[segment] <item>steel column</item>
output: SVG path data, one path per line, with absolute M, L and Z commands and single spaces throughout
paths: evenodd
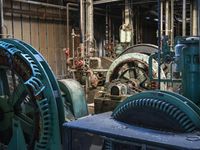
M 163 1 L 161 1 L 160 6 L 160 37 L 162 37 L 163 33 Z
M 182 36 L 186 36 L 186 0 L 183 0 L 182 14 Z
M 1 18 L 0 21 L 0 38 L 3 38 L 3 31 L 4 21 L 3 8 L 3 0 L 0 0 L 0 10 L 1 8 L 0 13 Z
M 165 7 L 165 35 L 168 36 L 169 34 L 169 2 L 170 1 L 166 0 Z
M 198 1 L 198 36 L 200 36 L 200 1 Z M 200 44 L 199 45 L 200 47 Z M 199 50 L 200 50 L 200 49 L 199 48 Z
M 197 0 L 193 0 L 193 10 L 192 8 L 193 16 L 193 21 L 192 25 L 193 23 L 192 30 L 193 30 L 192 33 L 193 36 L 197 36 L 197 26 L 198 28 L 197 23 L 197 15 L 198 17 L 197 8 L 197 3 L 198 5 Z
M 174 0 L 171 0 L 171 47 L 173 47 L 174 43 Z
M 86 21 L 87 31 L 86 29 L 87 35 L 86 33 L 88 41 L 87 44 L 88 42 L 87 47 L 87 53 L 90 53 L 91 52 L 93 48 L 94 35 L 94 31 L 93 22 L 94 24 L 93 17 L 93 0 L 87 0 L 87 16 Z

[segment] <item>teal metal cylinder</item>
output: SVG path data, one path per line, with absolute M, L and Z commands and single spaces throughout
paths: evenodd
M 182 91 L 184 96 L 191 100 L 198 105 L 199 103 L 200 105 L 200 70 L 199 51 L 199 38 L 191 37 L 190 38 L 186 38 L 185 40 L 180 41 L 177 47 L 180 51 L 181 48 L 180 63 L 180 70 L 182 74 Z

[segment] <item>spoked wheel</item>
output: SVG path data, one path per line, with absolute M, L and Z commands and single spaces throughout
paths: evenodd
M 115 80 L 115 79 L 119 80 L 123 83 L 129 83 L 129 86 L 134 90 L 138 92 L 140 92 L 144 90 L 150 89 L 150 81 L 148 75 L 148 65 L 144 62 L 136 59 L 134 60 L 129 60 L 124 62 L 115 68 L 114 72 L 115 72 L 111 78 Z
M 45 71 L 44 66 L 45 62 L 39 53 L 35 54 L 24 44 L 16 40 L 1 40 L 0 43 L 0 136 L 0 147 L 4 147 L 6 149 L 50 149 L 61 148 L 60 134 L 59 129 L 59 117 L 57 109 L 57 104 L 62 102 L 61 95 L 58 88 L 56 92 L 52 87 L 52 83 L 46 73 L 47 69 Z M 51 81 L 56 81 L 53 77 Z
M 1 137 L 3 137 L 0 141 L 0 142 L 5 144 L 5 146 L 9 144 L 12 138 L 13 134 L 13 125 L 20 123 L 21 128 L 23 128 L 23 134 L 25 141 L 28 145 L 27 149 L 32 149 L 34 148 L 35 140 L 36 142 L 39 138 L 40 128 L 40 123 L 41 119 L 38 106 L 36 100 L 36 99 L 30 90 L 30 89 L 25 86 L 20 79 L 16 74 L 12 77 L 14 77 L 14 80 L 10 75 L 11 70 L 6 69 L 4 72 L 5 74 L 9 79 L 10 80 L 15 82 L 15 86 L 11 81 L 8 86 L 9 87 L 5 86 L 0 90 L 5 91 L 5 92 L 1 93 L 0 104 L 1 115 L 0 126 L 0 133 Z M 1 80 L 2 80 L 3 76 L 0 76 Z M 10 93 L 6 93 L 7 90 Z M 3 72 L 4 71 L 2 69 L 1 72 Z
M 112 64 L 109 69 L 106 76 L 106 81 L 107 83 L 111 82 L 120 81 L 120 83 L 128 83 L 129 87 L 133 90 L 137 92 L 142 92 L 140 91 L 152 89 L 151 83 L 149 77 L 148 66 L 149 68 L 148 61 L 149 57 L 147 54 L 135 53 L 127 53 L 129 54 L 125 54 L 116 59 Z M 153 64 L 153 73 L 154 77 L 157 77 L 158 76 L 157 72 L 158 64 L 154 59 Z M 163 83 L 161 83 L 161 89 L 164 90 L 166 89 L 166 85 Z M 165 75 L 163 70 L 161 68 L 161 77 L 165 79 Z

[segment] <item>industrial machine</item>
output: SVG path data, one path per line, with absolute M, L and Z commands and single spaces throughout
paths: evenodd
M 109 150 L 114 149 L 114 150 L 123 149 L 166 149 L 200 149 L 200 138 L 199 134 L 200 124 L 199 94 L 198 89 L 200 88 L 199 79 L 200 72 L 199 55 L 200 46 L 199 37 L 192 37 L 188 38 L 179 38 L 175 47 L 175 51 L 174 55 L 170 55 L 174 53 L 167 50 L 161 52 L 161 63 L 172 63 L 171 66 L 175 66 L 174 71 L 176 75 L 176 80 L 172 77 L 166 78 L 166 79 L 150 77 L 151 80 L 163 82 L 177 82 L 181 81 L 180 94 L 172 92 L 159 90 L 150 91 L 152 90 L 142 92 L 128 97 L 121 103 L 115 109 L 112 113 L 106 113 L 97 115 L 76 121 L 64 124 L 65 128 L 65 134 L 71 134 L 64 137 L 65 141 L 69 141 L 65 147 L 65 149 L 73 149 L 75 145 L 78 145 L 82 139 L 80 136 L 78 140 L 77 134 L 85 134 L 85 136 L 97 135 L 104 140 L 103 145 L 103 149 Z M 151 58 L 155 58 L 158 53 L 150 56 L 149 62 L 151 63 Z M 167 56 L 175 56 L 170 58 Z M 170 60 L 171 62 L 167 61 L 165 60 Z M 183 80 L 177 80 L 181 78 Z M 74 142 L 75 138 L 77 142 Z
M 154 68 L 161 67 L 156 63 L 158 53 L 147 55 L 149 59 L 143 59 L 145 64 L 138 61 L 137 56 L 144 56 L 143 53 L 135 53 L 136 57 L 130 54 L 132 53 L 121 55 L 116 62 L 120 62 L 120 57 L 125 57 L 125 73 L 108 76 L 108 81 L 117 79 L 121 76 L 124 79 L 133 82 L 130 77 L 126 75 L 126 70 L 130 70 L 140 67 L 139 75 L 145 74 L 141 70 L 147 64 L 150 66 L 148 70 L 152 76 L 148 76 L 148 80 L 156 82 L 158 81 L 163 82 L 163 88 L 168 83 L 174 81 L 181 82 L 179 93 L 177 93 L 161 90 L 149 90 L 131 95 L 118 105 L 113 112 L 104 113 L 92 116 L 88 116 L 87 106 L 84 98 L 84 94 L 79 83 L 70 79 L 57 81 L 48 65 L 42 56 L 33 48 L 29 45 L 21 41 L 12 39 L 0 39 L 0 101 L 0 149 L 15 149 L 19 150 L 34 149 L 95 149 L 116 149 L 178 149 L 200 149 L 200 138 L 199 134 L 200 126 L 199 91 L 200 87 L 199 80 L 200 73 L 199 54 L 199 37 L 191 37 L 189 38 L 180 38 L 175 47 L 175 53 L 168 50 L 162 52 L 160 65 L 166 63 L 175 68 L 170 71 L 174 71 L 178 79 L 170 78 L 160 75 L 154 75 Z M 119 94 L 125 92 L 128 84 L 123 83 L 124 87 L 117 84 L 111 87 L 111 92 Z M 132 59 L 136 61 L 134 68 L 128 66 L 127 60 Z M 116 92 L 114 87 L 121 89 Z M 96 145 L 90 143 L 95 141 Z M 127 55 L 132 56 L 130 59 Z M 155 63 L 155 67 L 151 63 Z M 85 115 L 86 117 L 79 119 Z
M 151 80 L 149 76 L 150 72 L 153 77 L 156 78 L 158 77 L 158 61 L 153 58 L 150 55 L 158 52 L 158 47 L 154 45 L 148 44 L 137 44 L 139 45 L 132 46 L 123 51 L 113 62 L 110 66 L 108 70 L 106 75 L 105 86 L 104 90 L 99 91 L 96 95 L 94 100 L 95 106 L 95 113 L 100 113 L 114 110 L 115 107 L 126 98 L 134 94 L 147 90 L 153 90 L 157 88 L 157 83 Z M 161 67 L 161 75 L 162 79 L 166 79 L 167 69 L 166 64 L 165 67 Z M 161 90 L 167 90 L 167 83 L 161 83 Z M 151 67 L 149 64 L 149 59 L 152 58 Z
M 1 39 L 0 42 L 0 149 L 6 149 L 11 150 L 15 149 L 19 150 L 34 149 L 42 150 L 51 149 L 61 149 L 61 129 L 64 122 L 76 119 L 88 115 L 87 106 L 82 88 L 78 82 L 73 80 L 62 80 L 58 83 L 54 75 L 46 61 L 39 52 L 29 45 L 21 41 L 13 39 Z

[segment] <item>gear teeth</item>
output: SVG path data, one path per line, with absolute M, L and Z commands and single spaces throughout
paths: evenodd
M 38 52 L 26 43 L 11 39 L 0 39 L 0 61 L 2 66 L 9 67 L 9 70 L 13 71 L 18 78 L 21 84 L 25 85 L 27 91 L 21 91 L 29 94 L 30 98 L 34 103 L 35 108 L 33 116 L 37 114 L 36 121 L 37 121 L 34 127 L 34 132 L 38 132 L 33 134 L 34 137 L 31 137 L 31 141 L 25 141 L 30 143 L 35 146 L 30 148 L 36 150 L 43 150 L 50 149 L 50 147 L 56 147 L 61 148 L 60 134 L 59 124 L 61 128 L 61 126 L 64 121 L 64 114 L 62 114 L 62 102 L 61 95 L 59 92 L 59 88 L 51 70 L 48 65 L 44 62 L 42 63 L 36 59 L 36 54 L 42 58 Z M 27 99 L 24 98 L 23 102 L 28 103 Z M 54 94 L 54 91 L 57 91 L 57 98 Z M 61 114 L 57 110 L 58 106 L 60 109 Z M 50 77 L 47 76 L 47 73 L 50 74 Z M 21 105 L 21 98 L 19 102 Z M 19 99 L 21 95 L 17 95 L 19 97 Z
M 14 47 L 13 45 L 3 41 L 0 41 L 0 46 L 1 46 L 6 49 L 8 49 Z
M 41 110 L 41 115 L 43 119 L 42 125 L 43 129 L 39 140 L 39 143 L 36 144 L 36 149 L 44 149 L 46 148 L 49 141 L 49 139 L 51 135 L 51 117 L 49 107 L 48 101 L 46 98 L 37 102 L 39 107 L 40 107 L 42 111 Z
M 177 107 L 176 106 L 161 100 L 157 99 L 143 98 L 145 99 L 136 99 L 131 101 L 130 98 L 124 105 L 120 107 L 115 111 L 114 111 L 112 115 L 114 119 L 118 120 L 123 119 L 123 115 L 124 117 L 128 112 L 133 110 L 133 109 L 137 107 L 141 107 L 148 108 L 157 109 L 167 114 L 165 115 L 172 118 L 174 118 L 179 124 L 179 126 L 187 132 L 195 131 L 196 127 L 192 122 L 188 116 Z

